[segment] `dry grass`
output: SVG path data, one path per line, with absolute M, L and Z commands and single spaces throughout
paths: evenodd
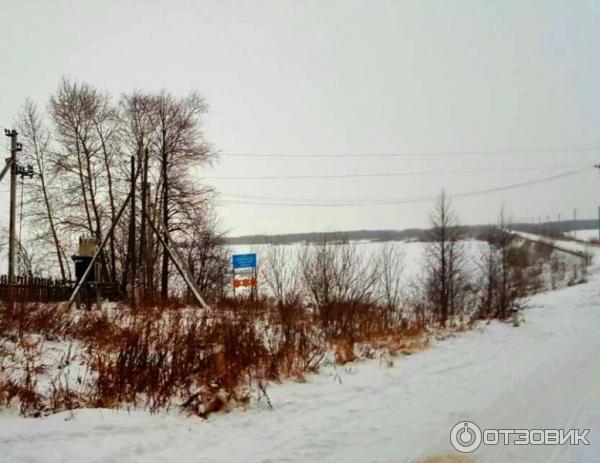
M 267 381 L 289 379 L 303 380 L 307 373 L 316 372 L 327 352 L 332 350 L 340 365 L 357 359 L 356 343 L 381 348 L 387 342 L 395 346 L 389 350 L 403 353 L 417 348 L 416 331 L 403 326 L 391 326 L 385 312 L 375 306 L 363 306 L 364 314 L 357 311 L 350 317 L 338 308 L 335 313 L 343 314 L 340 320 L 333 320 L 340 328 L 337 338 L 329 338 L 320 315 L 300 306 L 283 306 L 264 298 L 257 302 L 227 303 L 210 313 L 192 308 L 151 308 L 134 312 L 123 306 L 101 311 L 66 311 L 58 305 L 17 305 L 12 313 L 2 317 L 2 346 L 10 352 L 4 353 L 0 373 L 0 405 L 9 406 L 17 404 L 24 415 L 35 416 L 78 407 L 142 407 L 154 412 L 171 408 L 204 417 L 211 413 L 247 403 L 253 390 L 265 395 Z M 46 359 L 44 345 L 49 342 L 63 346 L 77 346 L 56 358 Z M 44 378 L 45 388 L 40 385 L 39 378 Z M 403 329 L 408 337 L 403 341 Z M 77 375 L 70 373 L 75 368 Z

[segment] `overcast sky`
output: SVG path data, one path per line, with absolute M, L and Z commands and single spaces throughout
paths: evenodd
M 311 207 L 235 204 L 224 201 L 319 201 L 329 204 L 362 200 L 384 201 L 434 196 L 443 186 L 450 195 L 536 180 L 590 165 L 588 171 L 551 182 L 455 200 L 454 206 L 464 224 L 494 221 L 503 202 L 514 218 L 572 216 L 575 207 L 579 217 L 594 218 L 600 201 L 600 178 L 591 166 L 600 160 L 600 150 L 582 151 L 600 146 L 600 1 L 481 1 L 282 1 L 40 1 L 1 1 L 2 54 L 0 60 L 0 126 L 9 128 L 26 96 L 44 105 L 62 77 L 86 81 L 116 95 L 136 88 L 151 90 L 165 88 L 182 95 L 193 89 L 202 93 L 211 105 L 204 124 L 207 139 L 224 155 L 218 164 L 201 172 L 204 177 L 323 175 L 477 170 L 485 172 L 408 176 L 301 179 L 203 179 L 221 191 L 223 203 L 218 208 L 224 227 L 232 234 L 358 229 L 401 228 L 426 225 L 431 203 L 341 207 Z M 235 157 L 227 153 L 292 154 L 366 154 L 411 152 L 456 154 L 385 157 Z M 1 211 L 6 221 L 7 180 L 0 185 Z M 5 158 L 8 138 L 0 143 Z M 472 151 L 497 153 L 461 155 Z

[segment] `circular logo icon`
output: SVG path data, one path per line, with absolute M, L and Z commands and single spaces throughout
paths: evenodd
M 467 421 L 456 423 L 456 425 L 452 428 L 450 435 L 450 440 L 453 447 L 458 451 L 462 453 L 470 453 L 476 450 L 480 445 L 482 441 L 482 433 L 480 428 L 475 423 Z

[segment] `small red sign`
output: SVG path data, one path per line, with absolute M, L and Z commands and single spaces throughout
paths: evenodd
M 237 279 L 233 280 L 233 285 L 235 288 L 240 287 L 246 287 L 251 286 L 256 287 L 257 285 L 257 279 L 255 278 L 245 278 L 241 279 Z

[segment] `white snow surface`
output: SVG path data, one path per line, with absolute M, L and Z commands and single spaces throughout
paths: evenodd
M 582 230 L 567 232 L 566 235 L 570 237 L 575 238 L 579 240 L 586 241 L 599 240 L 599 233 L 598 229 L 588 229 L 586 230 Z
M 385 246 L 390 245 L 402 255 L 401 274 L 401 280 L 405 285 L 409 285 L 415 280 L 422 276 L 422 264 L 427 245 L 417 241 L 397 241 L 383 242 L 361 241 L 352 241 L 351 244 L 356 247 L 358 254 L 362 257 L 368 268 L 373 265 L 377 265 L 377 260 L 386 250 Z M 268 245 L 233 245 L 229 247 L 231 254 L 257 253 L 259 272 L 258 284 L 261 291 L 268 291 L 261 270 L 266 264 L 266 260 Z M 465 263 L 469 270 L 477 271 L 476 260 L 486 249 L 486 245 L 483 241 L 475 240 L 466 240 L 462 242 L 465 254 L 470 257 Z M 285 249 L 288 262 L 291 267 L 298 267 L 298 260 L 304 244 L 295 243 L 280 245 Z
M 482 324 L 472 331 L 438 341 L 428 350 L 406 357 L 396 358 L 393 367 L 384 366 L 378 360 L 357 362 L 348 367 L 327 367 L 304 383 L 285 383 L 268 388 L 273 411 L 263 401 L 253 403 L 250 409 L 212 416 L 206 421 L 179 415 L 92 409 L 67 412 L 40 419 L 31 419 L 0 413 L 0 462 L 319 462 L 413 462 L 427 456 L 446 453 L 458 455 L 450 446 L 449 435 L 452 426 L 463 419 L 473 421 L 482 428 L 589 428 L 590 446 L 482 446 L 470 456 L 474 462 L 600 463 L 600 249 L 589 247 L 596 260 L 588 283 L 532 297 L 523 315 L 525 320 L 519 328 L 503 323 Z

